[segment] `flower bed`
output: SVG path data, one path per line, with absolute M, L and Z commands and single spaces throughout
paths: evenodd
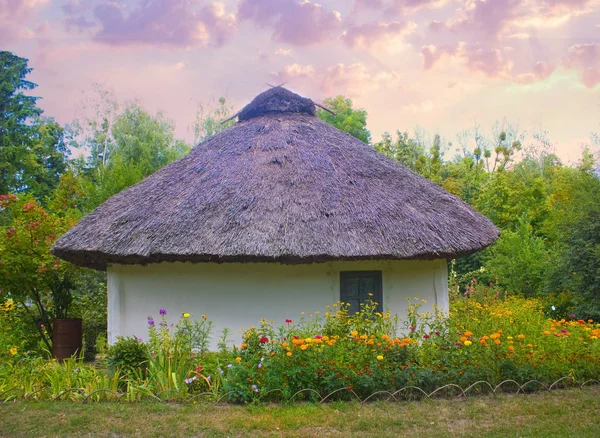
M 482 392 L 508 379 L 522 383 L 535 381 L 526 388 L 532 390 L 566 377 L 579 382 L 600 378 L 600 324 L 573 318 L 555 320 L 545 316 L 538 300 L 492 296 L 479 299 L 464 297 L 453 301 L 449 314 L 421 312 L 422 300 L 410 300 L 408 313 L 403 321 L 389 314 L 375 312 L 375 304 L 365 304 L 359 313 L 350 316 L 346 305 L 340 303 L 296 320 L 288 319 L 279 327 L 266 320 L 246 331 L 241 345 L 226 347 L 226 332 L 218 352 L 206 352 L 212 324 L 205 315 L 195 320 L 186 312 L 174 327 L 168 324 L 166 309 L 159 309 L 159 320 L 148 317 L 149 339 L 147 343 L 135 338 L 122 339 L 109 350 L 109 373 L 73 360 L 62 365 L 37 359 L 27 360 L 8 353 L 11 359 L 0 367 L 0 394 L 9 391 L 3 398 L 36 394 L 42 397 L 88 398 L 92 400 L 110 399 L 119 390 L 129 401 L 148 397 L 163 400 L 186 400 L 203 394 L 234 402 L 248 402 L 273 399 L 278 400 L 358 397 L 364 399 L 379 391 L 393 392 L 413 385 L 429 393 L 445 385 L 452 384 Z

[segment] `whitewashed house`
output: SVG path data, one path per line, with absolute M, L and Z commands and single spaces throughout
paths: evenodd
M 444 309 L 448 309 L 447 259 L 472 253 L 494 242 L 500 234 L 493 224 L 458 198 L 378 152 L 370 146 L 318 119 L 314 103 L 279 86 L 262 93 L 237 114 L 238 123 L 198 145 L 186 156 L 109 199 L 58 240 L 53 249 L 54 254 L 70 262 L 108 271 L 108 335 L 111 343 L 120 335 L 146 336 L 147 315 L 158 316 L 158 308 L 166 308 L 175 321 L 183 311 L 196 316 L 207 315 L 214 323 L 213 347 L 221 330 L 227 326 L 237 341 L 239 329 L 257 325 L 261 317 L 278 321 L 298 318 L 301 311 L 309 313 L 341 300 L 356 308 L 372 294 L 381 307 L 403 316 L 407 297 L 419 297 Z

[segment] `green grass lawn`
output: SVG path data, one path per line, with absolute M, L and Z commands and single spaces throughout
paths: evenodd
M 320 405 L 308 403 L 284 405 L 237 406 L 218 404 L 105 403 L 89 404 L 66 402 L 51 402 L 19 401 L 0 404 L 0 436 L 141 436 L 145 437 L 182 436 L 224 437 L 229 436 L 374 436 L 430 436 L 441 437 L 446 436 L 597 437 L 600 430 L 600 387 L 589 387 L 582 390 L 563 390 L 524 395 L 508 395 L 473 397 L 465 399 L 410 402 L 379 402 L 362 405 L 354 402 L 336 402 Z

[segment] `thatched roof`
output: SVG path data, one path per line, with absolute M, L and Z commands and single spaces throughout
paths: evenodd
M 186 156 L 111 198 L 83 219 L 54 244 L 53 254 L 77 264 L 102 269 L 108 264 L 142 264 L 165 261 L 216 262 L 262 262 L 305 263 L 338 260 L 451 258 L 472 253 L 494 242 L 500 236 L 497 228 L 463 201 L 351 136 L 317 119 L 313 102 L 276 86 L 261 94 L 239 113 L 238 123 L 201 143 Z

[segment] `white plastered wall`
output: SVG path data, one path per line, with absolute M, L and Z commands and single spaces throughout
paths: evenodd
M 147 316 L 152 315 L 158 323 L 160 307 L 166 309 L 169 323 L 176 323 L 184 311 L 199 319 L 203 313 L 214 323 L 211 348 L 215 348 L 224 327 L 230 329 L 230 341 L 239 343 L 241 331 L 259 323 L 262 318 L 281 324 L 287 319 L 298 320 L 302 312 L 313 313 L 318 310 L 324 313 L 326 307 L 340 300 L 340 271 L 382 270 L 383 306 L 401 318 L 405 315 L 408 297 L 428 300 L 422 309 L 427 312 L 435 304 L 443 311 L 448 311 L 447 265 L 445 260 L 429 261 L 368 261 L 319 263 L 304 265 L 285 265 L 269 263 L 199 263 L 164 263 L 142 266 L 112 265 L 108 267 L 108 335 L 110 344 L 119 336 L 137 336 L 147 340 Z

